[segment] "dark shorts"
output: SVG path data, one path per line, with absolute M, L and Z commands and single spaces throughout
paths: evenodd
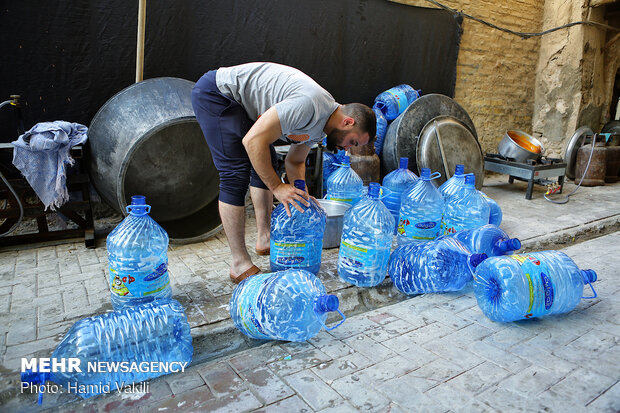
M 239 206 L 244 206 L 248 185 L 259 188 L 268 189 L 251 165 L 248 155 L 242 143 L 243 138 L 249 130 L 253 123 L 249 118 L 245 110 L 234 100 L 222 94 L 216 86 L 216 70 L 208 72 L 199 79 L 192 91 L 192 106 L 211 152 L 214 163 L 219 173 L 220 181 L 219 200 L 224 203 Z M 270 145 L 271 162 L 275 169 L 276 157 L 274 147 Z

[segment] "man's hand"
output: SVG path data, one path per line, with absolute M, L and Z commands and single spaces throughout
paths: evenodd
M 295 188 L 293 185 L 281 183 L 273 191 L 274 196 L 283 204 L 288 216 L 290 217 L 291 213 L 289 204 L 296 208 L 299 211 L 303 213 L 304 211 L 298 203 L 298 202 L 306 206 L 310 205 L 308 201 L 309 195 L 305 191 Z

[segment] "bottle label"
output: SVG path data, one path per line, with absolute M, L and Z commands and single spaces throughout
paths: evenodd
M 156 267 L 141 271 L 135 271 L 131 272 L 125 271 L 119 271 L 111 267 L 109 268 L 110 272 L 110 289 L 112 293 L 119 296 L 142 297 L 157 293 L 165 289 L 169 284 L 169 277 L 167 269 L 167 260 L 159 263 Z
M 312 253 L 317 250 L 316 242 L 291 243 L 283 242 L 278 242 L 272 241 L 271 252 L 273 261 L 278 264 L 286 266 L 290 268 L 303 268 L 308 266 L 309 264 Z
M 408 104 L 407 97 L 405 93 L 401 91 L 395 91 L 391 89 L 387 91 L 389 94 L 393 96 L 398 104 L 398 112 L 401 113 L 406 109 Z
M 240 294 L 236 304 L 236 308 L 231 308 L 231 314 L 235 313 L 239 316 L 240 322 L 249 336 L 260 339 L 267 339 L 271 338 L 267 335 L 258 319 L 258 315 L 260 311 L 258 302 L 260 293 L 279 277 L 277 273 L 267 273 L 265 274 L 258 274 L 251 277 L 246 280 L 243 285 L 243 289 Z
M 517 255 L 509 255 L 509 257 L 518 261 L 525 276 L 529 287 L 529 305 L 527 310 L 523 317 L 528 318 L 535 317 L 547 314 L 553 305 L 555 296 L 555 291 L 553 283 L 549 275 L 548 266 L 534 256 L 525 254 Z
M 405 217 L 404 217 L 399 220 L 398 229 L 398 233 L 408 238 L 419 240 L 432 240 L 436 238 L 438 231 L 438 223 L 434 221 L 415 222 Z
M 340 259 L 344 265 L 350 268 L 363 269 L 373 265 L 374 257 L 373 250 L 353 245 L 343 240 L 340 247 L 339 253 Z
M 466 227 L 462 225 L 458 225 L 453 222 L 441 220 L 441 230 L 440 232 L 444 235 L 453 235 L 457 232 L 462 230 Z

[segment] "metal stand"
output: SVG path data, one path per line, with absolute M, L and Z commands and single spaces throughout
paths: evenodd
M 531 164 L 512 161 L 495 154 L 488 154 L 484 156 L 485 166 L 485 170 L 496 172 L 509 175 L 509 183 L 513 183 L 515 179 L 528 182 L 525 198 L 531 201 L 534 184 L 542 185 L 546 186 L 552 182 L 544 178 L 553 177 L 558 177 L 557 181 L 560 187 L 558 193 L 562 193 L 566 164 L 559 159 L 550 158 L 542 160 L 542 163 L 535 163 Z
M 25 178 L 7 179 L 18 195 L 24 210 L 24 218 L 34 218 L 37 223 L 37 233 L 33 233 L 0 237 L 0 246 L 4 246 L 45 241 L 84 237 L 85 248 L 95 248 L 95 241 L 94 224 L 90 200 L 88 175 L 80 171 L 79 161 L 83 158 L 81 145 L 71 149 L 72 157 L 77 160 L 74 167 L 79 173 L 67 175 L 67 186 L 69 193 L 80 196 L 81 200 L 67 202 L 55 211 L 45 211 L 44 206 L 32 189 Z M 7 231 L 18 221 L 20 213 L 17 201 L 7 187 L 0 180 L 0 199 L 7 200 L 7 207 L 0 210 L 0 218 L 5 220 L 0 226 L 0 233 Z M 58 213 L 77 225 L 78 229 L 50 230 L 47 221 L 47 214 Z M 0 144 L 0 150 L 14 149 L 12 144 Z

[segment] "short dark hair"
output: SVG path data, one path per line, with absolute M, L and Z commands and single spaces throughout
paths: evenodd
M 374 142 L 376 135 L 376 118 L 375 114 L 371 108 L 361 103 L 349 103 L 341 106 L 342 113 L 355 119 L 355 123 L 361 131 L 366 131 L 369 135 L 369 143 Z

